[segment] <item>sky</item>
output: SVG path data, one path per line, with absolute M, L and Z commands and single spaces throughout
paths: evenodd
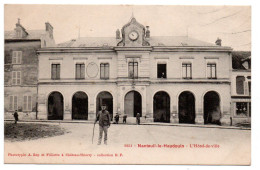
M 68 5 L 5 5 L 4 10 L 4 31 L 13 30 L 17 22 L 17 18 L 21 18 L 21 24 L 28 30 L 45 29 L 45 22 L 49 21 L 54 28 L 54 36 L 56 43 L 60 43 L 80 37 L 115 37 L 115 33 L 117 29 L 121 29 L 123 25 L 128 23 L 133 14 L 137 21 L 145 26 L 150 26 L 151 36 L 187 36 L 211 43 L 215 43 L 217 38 L 222 39 L 222 46 L 231 46 L 234 50 L 251 51 L 251 6 L 190 6 L 156 5 L 152 6 L 128 5 Z

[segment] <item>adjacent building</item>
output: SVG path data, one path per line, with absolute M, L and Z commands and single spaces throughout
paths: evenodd
M 5 35 L 4 68 L 4 105 L 5 119 L 13 118 L 12 113 L 16 110 L 18 110 L 20 119 L 36 119 L 37 105 L 37 93 L 38 71 L 38 58 L 36 52 L 38 49 L 46 47 L 54 46 L 55 44 L 53 36 L 53 28 L 49 22 L 45 23 L 45 30 L 26 30 L 21 24 L 19 18 L 13 31 L 5 31 Z
M 41 48 L 38 52 L 39 61 L 38 74 L 38 119 L 55 120 L 94 120 L 97 112 L 102 104 L 106 104 L 112 117 L 118 112 L 120 115 L 127 114 L 127 122 L 134 122 L 136 114 L 141 113 L 141 122 L 163 122 L 201 124 L 215 124 L 230 125 L 232 116 L 231 99 L 231 89 L 232 51 L 230 47 L 221 46 L 221 40 L 219 39 L 213 44 L 194 39 L 187 36 L 152 36 L 148 26 L 143 26 L 133 17 L 129 22 L 122 27 L 121 31 L 117 30 L 114 37 L 81 37 L 58 45 L 58 47 Z M 16 82 L 15 75 L 13 81 Z M 8 97 L 10 100 L 15 98 Z
M 251 123 L 251 52 L 234 51 L 232 54 L 233 58 L 232 82 L 231 101 L 232 99 L 231 110 L 232 124 L 243 123 Z

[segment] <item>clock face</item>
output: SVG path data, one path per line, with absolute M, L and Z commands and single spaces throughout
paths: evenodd
M 138 34 L 136 31 L 132 31 L 131 33 L 130 31 L 129 38 L 134 41 L 135 40 L 137 39 L 139 35 Z

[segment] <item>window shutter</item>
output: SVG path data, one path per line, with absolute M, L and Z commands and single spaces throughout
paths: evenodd
M 56 78 L 56 65 L 54 64 L 52 64 L 51 73 L 51 78 L 54 79 Z
M 78 64 L 76 64 L 76 78 L 80 78 L 80 65 Z
M 23 111 L 26 111 L 27 109 L 27 96 L 24 96 L 23 105 Z
M 187 64 L 187 78 L 191 78 L 191 65 L 189 64 Z
M 18 106 L 17 105 L 18 101 L 17 100 L 17 96 L 14 96 L 14 110 L 17 110 Z
M 81 71 L 80 73 L 81 75 L 80 74 L 81 78 L 85 78 L 85 64 L 81 64 Z
M 212 78 L 215 78 L 216 76 L 216 69 L 215 65 L 212 65 Z
M 134 77 L 137 78 L 138 76 L 138 63 L 135 62 L 134 65 Z
M 31 111 L 32 109 L 32 100 L 31 96 L 28 96 L 28 111 Z
M 21 72 L 17 72 L 17 83 L 18 85 L 21 84 Z
M 16 83 L 16 79 L 17 79 L 15 70 L 13 73 L 12 71 L 12 82 L 13 80 L 12 84 L 15 85 Z
M 15 64 L 16 62 L 16 51 L 13 51 L 12 56 L 12 63 Z
M 16 52 L 18 53 L 17 59 L 17 63 L 20 64 L 21 64 L 22 52 L 23 51 Z
M 60 64 L 57 64 L 57 79 L 60 79 Z
M 104 64 L 100 64 L 100 78 L 104 78 Z
M 13 96 L 10 96 L 10 100 L 9 103 L 10 101 L 9 106 L 9 110 L 13 110 Z
M 109 78 L 109 64 L 106 64 L 105 71 L 105 78 Z

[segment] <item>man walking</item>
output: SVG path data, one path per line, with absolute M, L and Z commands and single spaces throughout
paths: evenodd
M 107 135 L 108 129 L 110 126 L 110 115 L 108 111 L 106 109 L 106 105 L 102 105 L 101 108 L 102 110 L 98 112 L 97 117 L 95 121 L 95 124 L 98 120 L 99 122 L 99 134 L 98 145 L 102 144 L 101 143 L 103 132 L 104 130 L 104 144 L 107 145 Z

